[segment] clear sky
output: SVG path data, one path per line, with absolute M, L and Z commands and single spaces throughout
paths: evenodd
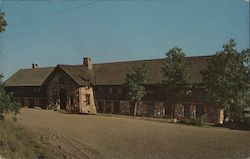
M 157 1 L 107 0 L 100 1 L 68 0 L 28 0 L 17 1 L 9 0 L 0 0 L 1 10 L 5 12 L 8 25 L 5 32 L 0 33 L 0 72 L 4 73 L 5 79 L 21 68 L 31 68 L 31 63 L 38 63 L 40 67 L 53 66 L 57 64 L 80 64 L 84 56 L 90 56 L 94 63 L 117 61 L 164 58 L 167 51 L 173 47 L 177 46 L 183 49 L 187 56 L 206 55 L 210 55 L 221 49 L 223 43 L 227 42 L 230 38 L 234 38 L 238 45 L 239 50 L 249 47 L 249 24 L 250 20 L 249 16 L 249 0 L 165 0 Z

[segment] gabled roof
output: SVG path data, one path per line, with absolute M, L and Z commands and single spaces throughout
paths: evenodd
M 54 67 L 47 67 L 43 68 L 27 69 L 22 69 L 18 71 L 13 75 L 5 81 L 5 85 L 8 86 L 41 86 L 43 83 L 47 78 L 52 71 L 53 71 Z
M 66 73 L 80 86 L 85 86 L 89 84 L 90 81 L 93 85 L 95 83 L 94 78 L 94 72 L 91 68 L 91 70 L 86 67 L 87 66 L 81 65 L 60 65 L 56 66 L 59 67 Z
M 123 83 L 126 77 L 126 74 L 131 74 L 133 71 L 133 67 L 137 68 L 141 67 L 145 64 L 147 71 L 147 83 L 145 84 L 158 84 L 162 81 L 163 77 L 161 72 L 161 68 L 163 64 L 164 59 L 155 59 L 151 60 L 129 61 L 121 62 L 105 63 L 95 64 L 93 65 L 95 72 L 96 85 L 119 85 Z M 200 71 L 206 69 L 207 63 L 207 59 L 208 59 L 212 56 L 198 56 L 194 57 L 187 57 L 187 60 L 191 63 L 190 67 L 191 83 L 197 83 L 201 81 L 202 77 L 200 73 Z
M 161 68 L 163 64 L 164 59 L 154 59 L 152 60 L 128 61 L 107 63 L 93 64 L 93 69 L 89 69 L 83 65 L 57 65 L 56 68 L 60 68 L 80 86 L 85 86 L 89 84 L 89 80 L 93 85 L 119 85 L 123 84 L 127 74 L 131 74 L 133 71 L 133 67 L 137 68 L 141 67 L 145 64 L 147 71 L 147 77 L 146 75 L 147 82 L 146 84 L 160 84 L 163 78 L 161 71 Z M 48 68 L 25 69 L 21 69 L 7 80 L 5 82 L 6 86 L 41 86 L 52 72 L 56 72 L 57 69 L 54 69 L 54 67 L 46 67 Z M 195 57 L 187 57 L 188 62 L 191 64 L 190 67 L 191 83 L 197 83 L 201 81 L 202 77 L 199 71 L 206 69 L 207 61 L 212 56 L 197 56 Z

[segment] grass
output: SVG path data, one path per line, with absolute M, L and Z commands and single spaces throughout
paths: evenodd
M 47 158 L 48 154 L 47 154 L 45 149 L 40 142 L 36 135 L 29 132 L 24 128 L 15 125 L 15 122 L 7 120 L 0 120 L 0 153 L 1 157 L 14 159 L 18 158 L 33 159 L 37 158 L 41 159 L 43 158 Z

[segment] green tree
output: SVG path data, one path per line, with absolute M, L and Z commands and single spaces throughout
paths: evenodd
M 4 75 L 0 74 L 0 118 L 3 119 L 4 113 L 6 113 L 13 112 L 15 115 L 20 112 L 19 111 L 21 107 L 22 106 L 18 103 L 13 101 L 12 94 L 10 93 L 6 93 L 5 88 L 4 90 L 4 85 L 2 80 L 3 76 Z
M 4 17 L 5 16 L 4 12 L 1 12 L 0 10 L 0 32 L 6 31 L 5 30 L 5 29 L 7 25 L 6 19 L 5 21 Z
M 138 107 L 142 100 L 142 99 L 146 93 L 146 91 L 144 85 L 146 81 L 146 75 L 147 71 L 145 65 L 143 67 L 139 68 L 133 68 L 133 73 L 129 74 L 127 74 L 124 85 L 128 91 L 128 92 L 130 99 L 134 104 L 134 118 L 137 114 L 137 111 Z
M 165 86 L 165 88 L 167 92 L 167 100 L 170 106 L 172 106 L 183 101 L 189 88 L 189 78 L 190 80 L 189 71 L 189 64 L 186 59 L 185 53 L 183 52 L 181 48 L 175 47 L 171 49 L 166 53 L 166 57 L 163 63 L 163 65 L 161 69 L 162 75 L 163 73 L 163 78 L 162 82 Z
M 225 111 L 225 115 L 226 119 L 233 121 L 241 121 L 243 116 L 243 110 L 246 105 L 249 91 L 250 81 L 249 71 L 248 67 L 244 63 L 246 62 L 249 50 L 247 51 L 238 52 L 236 49 L 236 43 L 232 38 L 229 42 L 223 45 L 223 50 L 216 53 L 212 58 L 208 60 L 207 70 L 200 72 L 202 73 L 204 89 L 209 96 L 213 102 L 221 106 Z

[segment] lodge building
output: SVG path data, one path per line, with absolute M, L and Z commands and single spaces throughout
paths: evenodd
M 223 123 L 223 109 L 210 102 L 208 98 L 198 88 L 193 87 L 190 94 L 182 104 L 170 105 L 168 101 L 169 100 L 164 88 L 161 83 L 163 77 L 161 71 L 164 59 L 160 59 L 133 61 L 117 62 L 92 64 L 91 58 L 85 57 L 81 65 L 58 65 L 55 67 L 49 67 L 39 68 L 37 64 L 32 64 L 32 69 L 21 69 L 5 81 L 6 91 L 14 93 L 14 98 L 24 106 L 33 107 L 40 107 L 44 109 L 61 109 L 72 112 L 83 113 L 108 113 L 126 115 L 132 115 L 134 107 L 130 101 L 127 90 L 123 85 L 126 75 L 132 73 L 134 67 L 138 68 L 145 65 L 147 71 L 145 87 L 147 93 L 144 97 L 142 102 L 138 109 L 138 115 L 142 116 L 161 117 L 176 118 L 180 120 L 195 118 L 204 114 L 209 122 L 219 123 Z M 189 69 L 191 77 L 190 83 L 195 84 L 200 83 L 202 78 L 200 71 L 206 69 L 207 61 L 211 56 L 200 56 L 196 57 L 187 57 L 186 60 L 191 64 Z

